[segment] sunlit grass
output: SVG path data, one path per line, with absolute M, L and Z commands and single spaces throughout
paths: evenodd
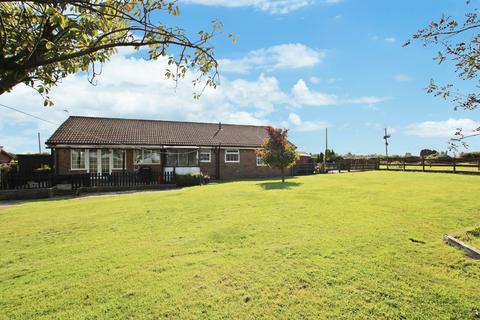
M 168 192 L 79 199 L 34 202 L 0 211 L 0 319 L 340 319 L 473 319 L 472 310 L 480 307 L 480 262 L 465 257 L 462 252 L 444 244 L 441 239 L 444 234 L 478 225 L 480 218 L 480 177 L 400 172 L 370 172 L 313 176 L 291 179 L 284 185 L 274 181 L 248 181 L 225 183 Z

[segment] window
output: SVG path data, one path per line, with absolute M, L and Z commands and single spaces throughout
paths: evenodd
M 239 163 L 240 161 L 240 154 L 238 149 L 236 150 L 225 150 L 225 162 L 228 163 Z
M 89 152 L 89 172 L 92 173 L 97 173 L 98 169 L 98 159 L 97 154 L 98 156 L 97 149 L 90 149 Z
M 201 151 L 199 156 L 200 162 L 205 163 L 210 163 L 211 161 L 211 151 L 209 150 L 203 150 L 205 151 Z
M 113 152 L 113 169 L 124 169 L 125 167 L 125 150 L 114 149 Z
M 144 164 L 144 165 L 151 164 L 160 164 L 161 162 L 161 150 L 143 149 L 141 150 L 135 150 L 135 164 L 139 165 Z
M 104 173 L 109 173 L 110 171 L 110 150 L 106 149 L 102 149 L 101 152 L 101 171 Z
M 169 167 L 198 167 L 198 151 L 189 149 L 177 149 L 173 150 L 168 150 L 167 153 L 166 165 Z
M 85 154 L 86 155 L 85 149 L 72 149 L 71 152 L 71 169 L 74 170 L 85 170 L 86 168 Z
M 266 166 L 266 165 L 262 157 L 261 156 L 257 156 L 256 159 L 256 165 L 259 166 Z

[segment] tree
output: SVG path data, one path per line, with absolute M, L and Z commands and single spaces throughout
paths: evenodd
M 333 149 L 326 149 L 325 152 L 325 157 L 326 161 L 334 161 L 337 157 L 337 156 Z
M 46 0 L 22 1 L 0 0 L 0 95 L 11 90 L 18 84 L 23 83 L 35 89 L 46 98 L 45 105 L 52 104 L 48 97 L 49 89 L 68 75 L 81 71 L 89 73 L 89 81 L 93 82 L 98 73 L 98 64 L 106 61 L 120 48 L 133 48 L 137 50 L 143 47 L 148 48 L 148 59 L 168 58 L 170 69 L 166 69 L 165 76 L 177 80 L 184 77 L 188 68 L 198 70 L 198 77 L 193 84 L 205 80 L 204 85 L 215 87 L 218 78 L 216 61 L 213 48 L 209 43 L 213 36 L 220 32 L 222 24 L 216 20 L 212 21 L 212 30 L 208 32 L 200 31 L 194 40 L 187 36 L 186 31 L 179 27 L 168 26 L 159 21 L 163 17 L 180 15 L 177 0 Z M 199 92 L 194 95 L 198 98 Z
M 470 92 L 463 92 L 459 89 L 452 83 L 439 85 L 432 78 L 427 88 L 427 92 L 441 97 L 452 102 L 455 110 L 461 109 L 470 110 L 476 109 L 480 104 L 480 94 L 477 92 L 480 87 L 480 80 L 479 76 L 480 66 L 480 17 L 476 8 L 465 14 L 463 20 L 457 20 L 450 16 L 443 15 L 438 21 L 433 21 L 426 27 L 417 31 L 413 36 L 413 40 L 417 40 L 422 41 L 425 46 L 432 45 L 436 45 L 442 47 L 435 59 L 440 64 L 450 61 L 454 66 L 455 72 L 460 80 L 470 81 L 474 89 Z M 460 127 L 454 140 L 461 140 L 465 137 Z M 403 46 L 409 45 L 412 41 L 408 40 Z M 471 0 L 466 0 L 466 6 L 470 5 Z M 475 130 L 480 132 L 480 127 Z
M 438 152 L 435 150 L 426 149 L 422 149 L 420 153 L 420 157 L 426 157 L 433 154 L 437 154 Z
M 285 183 L 285 169 L 293 166 L 298 158 L 298 155 L 296 151 L 296 147 L 288 141 L 288 129 L 276 129 L 270 126 L 266 128 L 268 135 L 263 144 L 261 149 L 257 153 L 267 165 L 281 169 L 282 183 Z

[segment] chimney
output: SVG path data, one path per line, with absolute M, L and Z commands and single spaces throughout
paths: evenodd
M 217 130 L 222 130 L 222 124 L 223 123 L 219 122 L 219 129 Z

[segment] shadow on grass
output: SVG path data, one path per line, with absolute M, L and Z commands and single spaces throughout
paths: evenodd
M 256 184 L 265 190 L 278 190 L 291 189 L 295 187 L 298 187 L 302 185 L 302 183 L 296 182 L 287 181 L 283 183 L 281 181 L 277 182 L 267 182 Z

